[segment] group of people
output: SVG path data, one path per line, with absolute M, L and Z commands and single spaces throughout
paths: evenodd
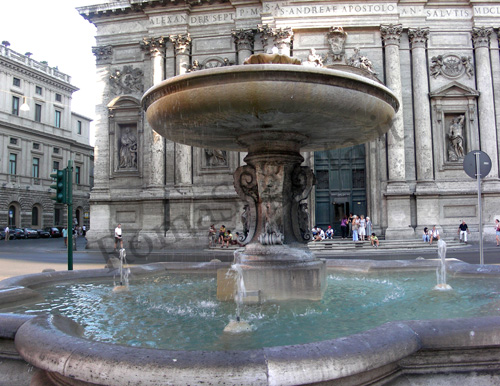
M 377 247 L 379 246 L 379 240 L 375 233 L 372 232 L 372 224 L 370 217 L 366 217 L 363 215 L 358 216 L 351 213 L 348 218 L 347 214 L 343 216 L 340 226 L 341 230 L 341 236 L 342 240 L 347 239 L 351 233 L 353 241 L 370 241 L 372 246 Z M 334 229 L 329 225 L 326 231 L 316 226 L 312 229 L 313 241 L 321 241 L 327 239 L 332 239 L 334 235 Z
M 436 225 L 435 224 L 431 230 L 428 229 L 428 227 L 424 227 L 423 231 L 423 235 L 422 237 L 424 242 L 427 242 L 432 245 L 432 244 L 434 240 L 438 240 L 440 239 L 440 235 L 438 230 L 436 227 Z
M 229 245 L 239 245 L 238 238 L 240 234 L 237 232 L 233 235 L 230 229 L 226 229 L 225 225 L 221 225 L 218 231 L 215 226 L 215 224 L 211 224 L 209 228 L 208 238 L 209 240 L 209 247 L 214 247 L 218 244 L 220 244 L 222 249 L 223 247 L 229 248 Z

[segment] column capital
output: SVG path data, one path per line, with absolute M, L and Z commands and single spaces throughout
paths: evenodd
M 237 51 L 247 50 L 248 51 L 253 51 L 254 40 L 255 36 L 255 31 L 251 29 L 242 29 L 238 30 L 233 30 L 231 34 L 237 47 Z
M 112 60 L 112 57 L 113 47 L 110 45 L 106 46 L 100 46 L 92 47 L 92 52 L 96 57 L 96 64 L 110 64 Z
M 408 31 L 408 35 L 411 43 L 411 47 L 412 49 L 417 48 L 425 48 L 429 33 L 429 28 L 425 27 L 426 28 L 422 28 L 418 27 L 420 28 L 409 28 Z
M 489 48 L 490 38 L 491 33 L 493 32 L 493 28 L 489 27 L 473 27 L 472 30 L 472 39 L 474 46 L 474 48 L 479 48 L 484 47 Z
M 402 34 L 402 24 L 396 24 L 398 25 L 390 24 L 388 25 L 382 25 L 380 26 L 381 36 L 384 43 L 384 45 L 395 45 L 399 46 L 401 34 Z
M 169 40 L 173 43 L 175 50 L 175 54 L 178 55 L 188 55 L 189 53 L 190 48 L 192 40 L 189 33 L 186 34 L 172 35 L 169 36 Z
M 162 37 L 154 37 L 148 38 L 144 37 L 142 41 L 140 42 L 140 46 L 142 50 L 146 51 L 146 54 L 155 55 L 165 55 L 165 48 L 168 41 L 166 37 L 160 36 Z
M 291 27 L 279 28 L 271 28 L 267 24 L 263 25 L 258 25 L 257 32 L 261 33 L 261 38 L 265 47 L 267 40 L 272 39 L 274 47 L 275 45 L 281 52 L 285 47 L 289 53 L 291 46 L 291 41 L 292 43 L 294 33 Z

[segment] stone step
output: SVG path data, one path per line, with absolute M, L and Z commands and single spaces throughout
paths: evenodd
M 308 248 L 313 251 L 324 250 L 351 250 L 372 248 L 370 241 L 363 241 L 354 242 L 350 240 L 341 240 L 337 241 L 335 240 L 324 240 L 317 242 L 312 242 L 308 243 Z M 435 242 L 431 245 L 420 240 L 378 240 L 380 241 L 378 249 L 437 249 L 437 242 Z M 445 242 L 447 243 L 447 248 L 465 247 L 468 244 L 461 243 L 457 240 L 450 240 Z

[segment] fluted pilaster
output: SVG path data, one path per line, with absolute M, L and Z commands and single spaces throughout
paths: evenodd
M 408 35 L 410 40 L 412 55 L 413 99 L 415 130 L 415 145 L 417 176 L 417 181 L 429 181 L 433 180 L 433 165 L 432 136 L 429 101 L 428 75 L 426 55 L 426 45 L 429 33 L 429 28 L 409 28 Z

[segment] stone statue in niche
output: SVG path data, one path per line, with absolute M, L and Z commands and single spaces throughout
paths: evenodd
M 119 169 L 137 169 L 137 151 L 138 149 L 136 136 L 131 132 L 130 128 L 127 127 L 122 133 L 119 143 Z
M 465 115 L 461 115 L 452 119 L 449 127 L 448 136 L 448 157 L 449 161 L 457 161 L 464 157 L 464 140 L 463 133 L 464 129 Z
M 115 70 L 109 78 L 110 85 L 112 88 L 114 93 L 118 95 L 121 94 L 129 94 L 138 93 L 142 94 L 144 92 L 143 77 L 144 74 L 142 70 L 137 68 L 135 69 L 130 65 L 124 66 L 122 70 Z
M 206 159 L 206 165 L 210 167 L 223 166 L 227 166 L 227 152 L 222 150 L 214 149 L 204 149 L 204 151 Z

